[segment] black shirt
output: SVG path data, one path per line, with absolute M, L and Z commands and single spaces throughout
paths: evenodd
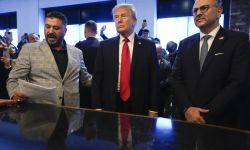
M 52 52 L 58 67 L 60 74 L 63 80 L 63 78 L 67 68 L 68 62 L 67 50 L 66 46 L 66 42 L 64 40 L 64 45 L 62 49 L 60 50 L 59 51 L 52 48 L 51 49 Z

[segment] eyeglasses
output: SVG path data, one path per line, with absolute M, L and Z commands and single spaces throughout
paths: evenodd
M 197 13 L 199 9 L 201 13 L 203 13 L 207 12 L 210 7 L 209 5 L 204 5 L 198 8 L 193 8 L 193 14 L 197 14 Z

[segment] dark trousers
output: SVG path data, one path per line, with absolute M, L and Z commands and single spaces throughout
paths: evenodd
M 131 98 L 130 97 L 127 101 L 123 101 L 120 97 L 120 92 L 117 92 L 116 97 L 117 110 L 115 111 L 119 112 L 128 113 L 133 113 L 132 110 Z
M 79 86 L 80 98 L 80 107 L 83 108 L 91 108 L 91 103 L 92 99 L 91 94 L 91 88 L 89 87 L 85 87 L 80 84 Z

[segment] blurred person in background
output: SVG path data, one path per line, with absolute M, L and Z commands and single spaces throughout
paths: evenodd
M 168 52 L 168 54 L 166 58 L 171 64 L 171 68 L 173 66 L 177 53 L 177 43 L 173 42 L 174 41 L 169 41 L 167 44 L 166 49 Z
M 18 43 L 17 47 L 20 52 L 22 47 L 22 46 L 27 43 L 28 43 L 28 33 L 24 33 L 21 37 L 21 41 Z
M 80 41 L 74 46 L 82 50 L 83 54 L 84 61 L 88 71 L 91 74 L 93 74 L 94 66 L 94 64 L 97 52 L 100 42 L 96 39 L 97 31 L 97 25 L 95 21 L 91 20 L 90 20 L 85 23 L 84 34 L 86 40 L 82 41 Z M 80 90 L 80 106 L 84 108 L 91 108 L 91 88 L 89 87 L 85 87 L 80 84 L 79 86 Z
M 104 41 L 105 40 L 109 38 L 104 34 L 104 32 L 106 29 L 106 25 L 103 25 L 100 30 L 100 35 Z
M 10 57 L 12 59 L 16 59 L 18 57 L 19 51 L 16 47 L 16 46 L 12 44 L 13 38 L 12 32 L 11 32 L 8 30 L 6 30 L 5 34 L 4 32 L 4 37 L 2 38 L 3 42 L 7 44 L 7 47 L 9 51 Z
M 168 55 L 165 49 L 161 46 L 161 47 L 162 49 L 162 53 L 161 51 L 162 55 L 162 59 L 163 58 L 167 60 L 167 55 Z M 160 39 L 158 38 L 154 38 L 154 43 L 156 44 L 160 44 L 161 45 L 161 43 Z
M 2 40 L 4 40 L 2 36 L 0 36 L 0 99 L 9 99 L 9 97 L 6 87 L 6 81 L 8 77 L 9 73 L 11 69 L 11 65 L 10 58 L 8 57 L 6 57 L 6 55 L 10 56 L 10 54 L 5 54 L 8 53 L 9 53 L 8 50 L 7 44 Z
M 34 33 L 30 33 L 28 36 L 28 43 L 30 43 L 39 42 L 40 40 L 40 36 L 38 34 Z
M 169 77 L 171 73 L 171 67 L 170 62 L 163 58 L 162 55 L 162 49 L 163 49 L 159 42 L 158 44 L 157 42 L 156 46 L 156 50 L 157 54 L 158 62 L 160 68 L 159 73 L 160 71 L 160 82 L 159 99 L 159 109 L 158 113 L 160 117 L 167 117 L 169 118 L 171 114 L 171 103 L 170 86 Z

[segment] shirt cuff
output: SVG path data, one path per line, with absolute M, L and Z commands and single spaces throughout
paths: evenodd
M 157 113 L 159 112 L 149 110 L 149 112 L 154 113 L 158 114 Z

